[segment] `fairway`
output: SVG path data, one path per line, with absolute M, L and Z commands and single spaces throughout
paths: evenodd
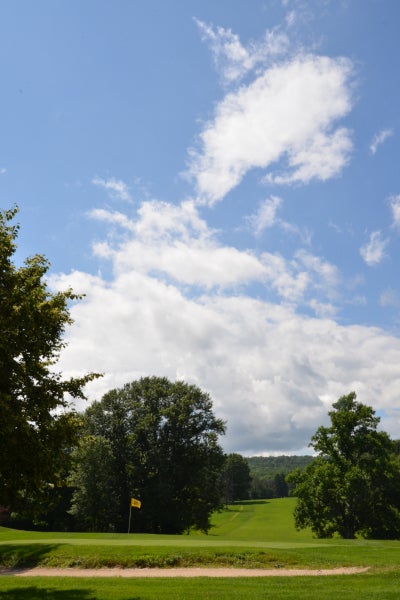
M 333 598 L 333 591 L 342 588 L 341 598 L 351 598 L 350 591 L 358 589 L 361 596 L 371 598 L 392 598 L 399 581 L 400 545 L 399 541 L 345 540 L 337 538 L 326 540 L 315 539 L 309 531 L 295 531 L 293 523 L 294 498 L 242 502 L 213 515 L 213 526 L 208 535 L 196 532 L 180 536 L 133 534 L 44 533 L 19 531 L 0 528 L 0 564 L 4 570 L 0 580 L 0 596 L 1 600 L 37 598 L 68 599 L 91 598 L 121 600 L 125 598 L 197 598 L 201 588 L 201 598 L 263 598 L 266 585 L 275 598 Z M 100 569 L 105 568 L 186 568 L 190 567 L 264 569 L 278 576 L 223 580 L 203 578 L 163 580 L 158 578 L 145 580 L 117 578 L 76 578 L 72 581 L 66 577 L 11 577 L 6 574 L 8 569 L 27 569 L 35 567 Z M 341 567 L 369 567 L 368 572 L 356 575 L 288 578 L 277 574 L 282 569 L 336 569 Z M 312 596 L 310 589 L 319 590 L 319 596 Z

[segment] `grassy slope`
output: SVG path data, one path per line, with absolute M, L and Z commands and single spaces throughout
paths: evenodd
M 241 599 L 257 600 L 266 597 L 289 600 L 334 599 L 351 600 L 355 597 L 375 600 L 399 598 L 400 570 L 400 542 L 352 540 L 315 540 L 309 531 L 295 532 L 293 525 L 292 512 L 294 505 L 293 498 L 254 503 L 244 503 L 214 516 L 214 527 L 208 536 L 198 533 L 187 536 L 80 534 L 54 534 L 14 531 L 0 528 L 0 563 L 10 566 L 51 564 L 85 566 L 151 564 L 173 565 L 205 564 L 243 566 L 264 566 L 275 568 L 278 563 L 283 566 L 312 566 L 368 565 L 372 567 L 368 574 L 354 576 L 242 579 L 209 579 L 205 578 L 161 580 L 37 578 L 0 577 L 0 599 L 5 600 L 153 600 Z
M 37 565 L 98 567 L 103 566 L 155 566 L 224 565 L 274 568 L 277 564 L 288 567 L 323 567 L 368 565 L 379 569 L 396 567 L 400 561 L 400 542 L 353 540 L 315 540 L 309 531 L 297 532 L 294 528 L 292 515 L 295 499 L 287 498 L 268 501 L 246 502 L 214 515 L 214 526 L 209 535 L 197 533 L 181 536 L 168 536 L 125 534 L 54 534 L 17 531 L 0 528 L 0 565 L 11 567 L 20 567 Z

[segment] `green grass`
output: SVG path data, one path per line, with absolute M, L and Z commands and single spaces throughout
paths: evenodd
M 293 525 L 294 499 L 287 499 L 241 503 L 214 515 L 213 526 L 208 536 L 197 532 L 181 536 L 172 536 L 112 534 L 48 533 L 17 531 L 0 527 L 0 565 L 9 568 L 20 568 L 36 566 L 81 567 L 213 566 L 260 567 L 273 569 L 277 566 L 303 568 L 332 568 L 342 566 L 369 566 L 368 573 L 358 575 L 288 578 L 284 577 L 225 579 L 156 579 L 148 580 L 112 578 L 74 579 L 62 578 L 17 578 L 4 575 L 0 577 L 0 600 L 34 600 L 38 598 L 61 600 L 109 599 L 118 600 L 153 599 L 230 598 L 308 598 L 340 598 L 387 599 L 399 597 L 400 571 L 400 542 L 372 540 L 316 540 L 309 531 L 296 532 Z
M 273 578 L 208 579 L 204 578 L 182 579 L 131 579 L 97 578 L 92 579 L 42 578 L 23 578 L 0 577 L 0 600 L 165 600 L 264 600 L 268 599 L 279 600 L 338 600 L 353 600 L 358 597 L 364 600 L 398 600 L 400 579 L 394 573 L 379 576 L 364 575 L 352 576 Z

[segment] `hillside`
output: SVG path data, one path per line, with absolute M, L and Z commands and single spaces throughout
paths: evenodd
M 250 470 L 251 476 L 264 480 L 269 480 L 274 478 L 278 474 L 282 473 L 286 475 L 298 467 L 302 469 L 312 462 L 313 457 L 308 455 L 302 455 L 294 456 L 283 455 L 279 456 L 270 456 L 266 457 L 260 456 L 246 457 Z

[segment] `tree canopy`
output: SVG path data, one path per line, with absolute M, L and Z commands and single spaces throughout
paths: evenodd
M 239 454 L 235 453 L 226 454 L 222 477 L 223 493 L 226 504 L 234 502 L 237 500 L 243 500 L 248 498 L 251 484 L 251 480 L 250 469 L 247 460 Z
M 19 227 L 11 222 L 19 210 L 15 209 L 0 211 L 0 443 L 0 504 L 14 509 L 24 508 L 46 495 L 46 489 L 58 485 L 66 464 L 67 451 L 74 442 L 79 422 L 77 415 L 70 408 L 70 398 L 84 398 L 83 390 L 85 383 L 97 376 L 93 373 L 80 378 L 65 379 L 54 369 L 64 344 L 63 337 L 66 326 L 72 324 L 67 303 L 78 298 L 70 289 L 64 292 L 50 293 L 45 278 L 50 263 L 39 253 L 26 259 L 20 268 L 13 263 Z
M 85 466 L 92 464 L 102 453 L 107 456 L 107 469 L 92 474 L 106 488 L 114 491 L 109 497 L 103 497 L 101 510 L 103 515 L 108 515 L 108 528 L 123 532 L 127 528 L 130 497 L 141 499 L 142 507 L 135 515 L 133 529 L 157 533 L 180 533 L 193 527 L 207 531 L 210 526 L 209 516 L 220 504 L 220 475 L 224 460 L 223 452 L 218 443 L 218 436 L 225 432 L 224 423 L 213 415 L 211 397 L 196 386 L 181 382 L 173 382 L 161 377 L 146 377 L 109 392 L 87 409 L 84 415 L 85 434 L 92 439 L 84 439 L 79 452 L 79 461 L 72 477 L 76 490 L 73 499 L 73 511 L 82 517 L 86 516 L 91 503 L 99 501 L 94 482 L 88 483 L 89 471 Z
M 303 471 L 296 470 L 290 477 L 295 486 L 294 493 L 298 498 L 295 514 L 295 521 L 297 528 L 310 527 L 318 537 L 331 537 L 335 532 L 345 538 L 353 538 L 357 535 L 372 538 L 387 538 L 392 539 L 400 537 L 400 466 L 394 443 L 385 432 L 376 430 L 380 421 L 372 408 L 356 401 L 356 394 L 353 392 L 338 399 L 329 415 L 331 420 L 331 427 L 320 426 L 312 438 L 311 445 L 319 456 Z

